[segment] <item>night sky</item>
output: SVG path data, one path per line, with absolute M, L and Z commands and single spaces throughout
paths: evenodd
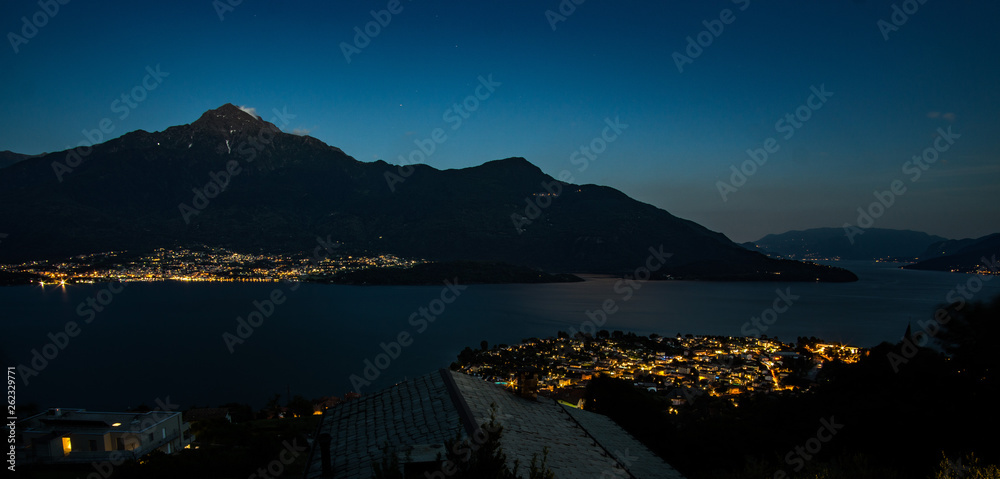
M 817 2 L 745 0 L 683 2 L 537 1 L 268 2 L 260 0 L 141 2 L 88 2 L 70 0 L 51 16 L 35 1 L 3 1 L 0 28 L 7 39 L 0 55 L 0 149 L 30 154 L 63 150 L 87 141 L 83 133 L 109 117 L 114 129 L 104 140 L 138 129 L 157 131 L 196 120 L 204 111 L 229 103 L 249 107 L 287 132 L 312 135 L 360 160 L 400 163 L 437 127 L 448 136 L 424 162 L 439 169 L 463 168 L 510 156 L 523 156 L 553 177 L 567 171 L 574 183 L 605 184 L 742 242 L 789 230 L 856 223 L 859 207 L 867 207 L 897 179 L 906 189 L 874 223 L 875 227 L 914 229 L 951 238 L 977 237 L 1000 230 L 1000 35 L 995 24 L 1000 8 L 995 2 L 851 0 Z M 770 144 L 773 151 L 743 184 L 721 187 L 750 157 L 746 151 Z M 912 156 L 931 158 L 921 170 Z M 479 88 L 481 77 L 495 82 L 491 88 Z M 289 113 L 287 123 L 274 115 L 275 110 Z M 604 128 L 617 119 L 619 134 Z M 355 40 L 366 28 L 376 36 Z M 23 17 L 41 26 L 25 27 Z

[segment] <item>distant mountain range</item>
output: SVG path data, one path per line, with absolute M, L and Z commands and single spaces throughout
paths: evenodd
M 652 277 L 715 280 L 852 281 L 858 278 L 844 269 L 770 258 L 739 246 L 722 235 L 605 186 L 569 184 L 557 181 L 521 157 L 492 161 L 476 167 L 442 171 L 423 164 L 408 166 L 361 162 L 314 138 L 283 133 L 277 126 L 229 104 L 203 114 L 196 122 L 153 133 L 138 130 L 98 145 L 24 159 L 0 170 L 0 227 L 8 235 L 0 246 L 0 263 L 114 250 L 143 250 L 187 244 L 214 245 L 245 252 L 312 252 L 317 236 L 338 241 L 349 249 L 442 261 L 497 261 L 551 272 L 629 274 L 648 265 Z
M 908 261 L 916 260 L 932 244 L 945 241 L 946 238 L 916 231 L 873 228 L 864 230 L 863 234 L 858 234 L 849 239 L 843 228 L 815 228 L 768 235 L 756 241 L 744 243 L 745 247 L 771 254 L 794 259 L 829 259 L 862 260 L 897 259 Z
M 993 273 L 1000 273 L 995 263 L 997 257 L 1000 253 L 1000 232 L 977 239 L 949 240 L 932 244 L 922 256 L 920 262 L 903 267 L 908 269 L 925 270 L 951 271 L 969 273 L 981 273 L 989 271 Z
M 917 231 L 872 228 L 853 236 L 853 245 L 842 228 L 817 228 L 769 235 L 755 241 L 742 244 L 746 248 L 777 257 L 806 260 L 832 259 L 853 260 L 886 260 L 912 263 L 904 268 L 915 269 L 964 272 L 968 273 L 985 272 L 987 267 L 984 257 L 989 260 L 1000 253 L 1000 233 L 974 239 L 951 240 Z

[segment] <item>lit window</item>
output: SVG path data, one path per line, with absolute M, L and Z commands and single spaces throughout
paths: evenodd
M 62 446 L 64 455 L 69 455 L 72 449 L 71 441 L 70 437 L 62 437 Z

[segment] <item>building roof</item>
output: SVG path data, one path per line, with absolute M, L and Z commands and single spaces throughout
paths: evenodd
M 496 419 L 503 427 L 501 443 L 511 468 L 517 459 L 524 474 L 534 454 L 540 455 L 545 447 L 548 451 L 547 464 L 557 478 L 600 477 L 607 471 L 612 477 L 657 478 L 683 478 L 678 472 L 605 416 L 561 405 L 550 399 L 524 399 L 499 386 L 461 373 L 441 370 L 396 385 L 381 392 L 339 405 L 325 413 L 318 433 L 332 435 L 331 450 L 333 478 L 372 478 L 372 463 L 380 463 L 387 448 L 398 451 L 417 446 L 414 451 L 432 451 L 457 437 L 469 437 L 495 413 Z M 320 478 L 322 469 L 318 440 L 309 460 L 306 478 Z
M 109 412 L 87 411 L 83 409 L 55 408 L 20 421 L 20 427 L 26 431 L 32 431 L 62 429 L 68 429 L 78 433 L 82 430 L 91 430 L 113 432 L 139 432 L 152 427 L 167 419 L 180 414 L 176 412 L 150 411 L 146 412 Z

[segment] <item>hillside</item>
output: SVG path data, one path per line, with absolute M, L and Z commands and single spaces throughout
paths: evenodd
M 789 261 L 777 261 L 741 248 L 722 235 L 605 186 L 568 184 L 557 181 L 521 157 L 492 161 L 476 167 L 442 171 L 423 164 L 408 166 L 361 162 L 314 138 L 283 133 L 278 127 L 229 104 L 204 114 L 195 122 L 152 133 L 140 130 L 92 147 L 30 158 L 0 170 L 0 201 L 12 206 L 0 212 L 0 223 L 10 227 L 0 253 L 0 262 L 59 257 L 108 250 L 144 250 L 177 244 L 207 244 L 239 251 L 299 252 L 312 250 L 317 236 L 330 236 L 350 249 L 443 261 L 458 260 L 495 261 L 552 272 L 630 274 L 648 266 L 652 277 L 720 280 L 853 281 L 857 277 L 845 270 Z

